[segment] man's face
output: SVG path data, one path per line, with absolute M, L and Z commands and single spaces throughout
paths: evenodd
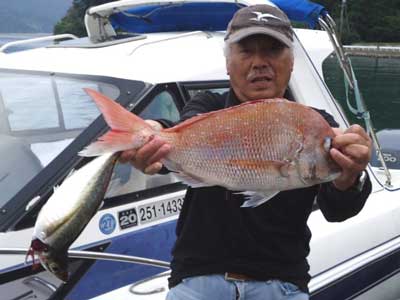
M 273 38 L 266 35 L 253 35 L 243 39 L 237 43 L 233 43 L 230 47 L 230 52 L 227 58 L 227 70 L 230 77 L 231 85 L 237 96 L 241 102 L 260 99 L 282 97 L 288 84 L 293 67 L 293 55 L 291 50 L 281 42 Z

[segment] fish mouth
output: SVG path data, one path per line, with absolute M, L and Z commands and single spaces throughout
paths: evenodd
M 67 282 L 69 278 L 68 265 L 68 261 L 67 252 L 63 251 L 58 252 L 52 251 L 38 251 L 36 253 L 43 268 L 50 272 L 63 282 Z

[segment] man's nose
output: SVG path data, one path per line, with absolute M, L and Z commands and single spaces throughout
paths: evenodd
M 253 58 L 253 67 L 256 68 L 266 68 L 270 66 L 269 58 L 266 54 L 265 52 L 261 51 L 257 50 L 259 51 L 255 51 Z

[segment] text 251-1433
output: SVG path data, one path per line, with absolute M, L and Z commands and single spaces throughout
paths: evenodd
M 172 216 L 178 214 L 182 208 L 183 200 L 182 198 L 176 198 L 172 199 L 161 200 L 156 202 L 149 203 L 138 207 L 139 219 L 141 224 L 145 224 L 152 221 L 158 220 Z

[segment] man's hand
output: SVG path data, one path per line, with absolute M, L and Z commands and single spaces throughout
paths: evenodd
M 332 147 L 330 151 L 331 156 L 342 169 L 341 175 L 333 181 L 333 183 L 337 189 L 344 191 L 354 185 L 359 175 L 366 167 L 371 157 L 371 139 L 362 127 L 358 125 L 353 125 L 343 132 L 337 128 L 333 128 L 336 135 L 333 140 Z
M 140 148 L 135 150 L 133 149 L 122 152 L 119 160 L 121 163 L 125 163 L 130 162 L 135 168 L 140 170 L 146 174 L 151 175 L 159 172 L 162 167 L 162 163 L 159 161 L 163 158 L 168 154 L 171 147 L 166 142 L 155 136 L 156 137 L 151 138 L 147 143 Z M 155 121 L 150 120 L 146 120 L 154 129 L 158 131 L 162 129 L 161 124 Z

